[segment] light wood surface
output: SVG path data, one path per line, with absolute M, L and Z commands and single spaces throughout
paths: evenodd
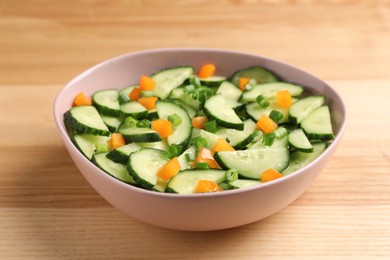
M 36 1 L 0 0 L 0 259 L 287 259 L 390 259 L 390 116 L 390 1 L 335 0 L 331 1 L 309 0 L 153 1 L 86 1 Z M 269 56 L 306 69 L 330 82 L 345 99 L 349 114 L 348 126 L 345 137 L 335 155 L 317 180 L 300 198 L 278 213 L 262 221 L 235 229 L 213 232 L 181 232 L 161 229 L 136 221 L 113 208 L 91 188 L 75 167 L 57 134 L 52 115 L 52 105 L 55 96 L 64 84 L 80 72 L 97 63 L 114 56 L 143 49 L 160 47 L 211 47 L 238 50 Z

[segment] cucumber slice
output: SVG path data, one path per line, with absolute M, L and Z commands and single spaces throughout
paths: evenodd
M 179 99 L 169 99 L 169 101 L 171 101 L 178 105 L 182 106 L 186 110 L 190 117 L 191 118 L 195 117 L 197 113 L 197 110 L 185 102 Z
M 213 77 L 206 78 L 202 78 L 201 77 L 200 82 L 202 86 L 206 86 L 212 88 L 216 88 L 220 86 L 222 82 L 224 82 L 226 79 L 226 77 L 220 76 L 211 76 Z
M 291 122 L 295 124 L 299 124 L 300 123 L 311 113 L 318 108 L 322 106 L 325 102 L 325 97 L 323 96 L 311 96 L 304 98 L 294 103 L 290 106 L 289 113 L 289 117 Z
M 188 114 L 186 110 L 182 107 L 172 102 L 166 101 L 160 101 L 162 100 L 156 102 L 156 107 L 159 118 L 163 119 L 167 119 L 171 115 L 175 114 L 179 116 L 182 121 L 179 125 L 174 127 L 174 131 L 172 135 L 170 135 L 167 139 L 169 145 L 175 144 L 180 145 L 184 148 L 187 147 L 189 141 L 191 137 L 192 129 L 192 124 L 191 119 Z
M 237 130 L 228 128 L 219 129 L 217 132 L 213 133 L 225 139 L 229 140 L 229 144 L 235 148 L 236 150 L 243 149 L 253 140 L 253 136 L 252 135 L 255 131 L 257 128 L 256 124 L 250 119 L 249 119 L 245 121 L 244 122 L 244 129 L 240 131 L 241 130 Z
M 132 128 L 120 128 L 119 131 L 124 137 L 126 143 L 137 142 L 154 142 L 161 141 L 161 139 L 158 133 L 152 129 L 148 128 L 140 128 L 134 127 Z
M 297 150 L 292 152 L 290 156 L 290 161 L 289 165 L 282 173 L 285 175 L 290 174 L 304 167 L 313 161 L 322 154 L 325 150 L 327 146 L 325 142 L 321 142 L 317 143 L 313 143 L 313 152 L 309 153 L 307 153 Z
M 113 117 L 104 115 L 100 115 L 103 121 L 106 125 L 108 128 L 112 133 L 117 131 L 117 130 L 121 124 L 122 123 L 121 119 L 117 117 Z
M 219 94 L 223 96 L 229 105 L 233 108 L 240 107 L 238 106 L 243 105 L 239 102 L 238 101 L 242 93 L 242 91 L 232 83 L 228 81 L 223 81 L 216 92 L 216 94 Z
M 106 157 L 107 153 L 97 153 L 99 154 L 94 154 L 91 161 L 97 166 L 105 172 L 114 177 L 124 182 L 134 185 L 136 184 L 133 178 L 129 173 L 125 165 L 120 164 L 114 162 Z
M 245 102 L 255 102 L 257 97 L 260 95 L 262 95 L 267 98 L 269 98 L 275 96 L 277 91 L 286 90 L 290 92 L 291 96 L 298 96 L 302 94 L 304 90 L 303 87 L 294 84 L 283 82 L 275 82 L 273 83 L 261 84 L 253 86 L 253 88 L 244 92 L 243 93 L 240 99 L 240 101 Z
M 95 152 L 96 143 L 97 144 L 106 144 L 109 139 L 109 137 L 105 136 L 100 136 L 88 134 L 77 134 L 72 137 L 72 141 L 76 147 L 84 156 L 90 160 Z
M 306 136 L 303 130 L 299 128 L 290 132 L 288 136 L 289 144 L 296 149 L 301 151 L 304 152 L 311 152 L 313 151 L 313 147 L 312 145 Z
M 275 137 L 274 141 L 271 146 L 266 146 L 263 142 L 263 138 L 262 138 L 258 141 L 249 147 L 248 146 L 248 150 L 258 149 L 262 149 L 267 147 L 274 148 L 288 148 L 288 135 L 286 134 L 281 137 Z M 280 127 L 274 131 L 274 133 L 278 131 L 278 129 L 285 129 L 282 127 Z
M 223 182 L 225 179 L 225 170 L 217 170 L 213 169 L 207 170 L 201 170 L 193 169 L 191 170 L 187 170 L 183 171 L 176 175 L 171 178 L 166 188 L 167 192 L 183 194 L 190 194 L 194 193 L 194 191 L 197 185 L 199 180 L 211 180 L 217 183 L 217 184 Z
M 118 100 L 120 104 L 125 103 L 130 101 L 130 99 L 129 95 L 132 91 L 135 88 L 139 86 L 137 85 L 132 85 L 128 87 L 126 87 L 124 88 L 119 91 Z
M 167 143 L 165 141 L 161 141 L 159 142 L 149 142 L 131 143 L 117 148 L 111 151 L 107 154 L 107 158 L 108 158 L 118 163 L 127 164 L 129 157 L 130 154 L 139 150 L 142 148 L 151 148 L 166 151 L 168 147 Z
M 280 172 L 285 169 L 288 165 L 289 161 L 289 152 L 287 148 L 273 148 L 267 147 L 265 148 L 256 149 L 235 151 L 217 152 L 214 155 L 215 160 L 217 161 L 219 165 L 225 169 L 235 169 L 239 170 L 239 176 L 243 178 L 259 180 L 262 172 L 270 168 Z
M 188 93 L 185 93 L 183 87 L 178 87 L 180 88 L 173 89 L 169 97 L 171 99 L 180 100 L 188 105 L 197 111 L 198 110 L 199 110 L 201 104 L 200 103 L 198 100 L 193 98 L 192 94 Z
M 194 72 L 194 68 L 189 66 L 180 66 L 178 67 L 174 67 L 161 70 L 151 76 L 156 83 L 155 87 L 153 91 L 153 95 L 158 97 L 162 99 L 166 99 L 169 95 L 172 90 L 182 85 L 184 81 L 190 77 Z
M 166 153 L 160 150 L 148 148 L 144 148 L 130 154 L 129 158 L 128 169 L 133 177 L 137 184 L 147 189 L 153 189 L 157 185 L 158 181 L 157 173 L 162 166 L 170 160 L 167 158 Z
M 277 107 L 276 100 L 271 100 L 269 106 L 265 108 L 261 107 L 257 102 L 253 102 L 246 105 L 247 114 L 254 120 L 256 121 L 264 114 L 268 117 L 272 111 L 272 110 L 276 110 L 282 113 L 283 117 L 279 123 L 287 123 L 289 120 L 289 109 L 287 108 L 282 108 L 278 106 Z
M 103 90 L 95 92 L 92 97 L 94 105 L 99 112 L 100 114 L 109 116 L 118 117 L 120 114 L 120 107 L 118 99 L 118 90 L 114 89 L 110 89 L 106 90 Z
M 110 131 L 104 123 L 95 107 L 91 106 L 77 106 L 73 107 L 64 114 L 64 119 L 69 127 L 75 131 L 81 133 L 96 135 L 110 136 Z
M 186 155 L 193 159 L 195 159 L 196 155 L 196 148 L 193 146 L 191 146 L 186 150 L 179 156 L 178 155 L 178 160 L 182 170 L 190 169 L 193 163 L 194 162 L 188 162 L 186 156 Z
M 332 140 L 334 137 L 332 128 L 330 112 L 329 107 L 325 105 L 318 108 L 307 116 L 301 123 L 301 128 L 305 131 L 306 135 L 309 139 L 316 140 L 321 140 L 325 141 Z
M 237 179 L 237 180 L 229 182 L 228 181 L 229 189 L 239 189 L 256 186 L 262 184 L 262 182 L 257 180 L 251 180 L 241 179 Z
M 224 98 L 220 95 L 214 95 L 207 100 L 204 105 L 206 114 L 215 119 L 218 125 L 222 127 L 233 128 L 233 129 L 242 130 L 244 129 L 244 125 L 240 118 L 239 118 L 235 112 Z
M 137 119 L 142 119 L 147 117 L 148 115 L 148 111 L 146 108 L 136 101 L 129 101 L 131 102 L 122 103 L 120 106 L 120 110 L 122 114 L 124 117 L 131 116 Z
M 257 84 L 260 84 L 273 82 L 277 82 L 278 80 L 277 76 L 270 71 L 258 66 L 254 66 L 236 71 L 231 77 L 231 81 L 237 86 L 239 86 L 239 78 L 244 77 L 256 80 Z

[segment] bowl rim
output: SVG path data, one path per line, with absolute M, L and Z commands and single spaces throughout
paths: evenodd
M 339 93 L 329 84 L 324 80 L 308 71 L 278 60 L 253 53 L 241 51 L 218 48 L 211 48 L 180 47 L 176 48 L 155 48 L 125 53 L 108 59 L 98 63 L 78 74 L 69 81 L 58 91 L 53 104 L 53 114 L 57 128 L 64 143 L 69 143 L 72 150 L 76 151 L 77 156 L 81 156 L 89 165 L 95 167 L 97 173 L 108 181 L 111 181 L 123 188 L 149 196 L 154 197 L 178 199 L 201 199 L 224 196 L 232 196 L 237 194 L 248 193 L 258 190 L 264 189 L 268 187 L 275 186 L 290 179 L 302 174 L 305 171 L 313 167 L 317 162 L 321 160 L 336 147 L 341 140 L 344 134 L 348 117 L 346 106 L 344 101 Z M 323 153 L 307 165 L 300 169 L 292 173 L 272 181 L 251 187 L 247 187 L 243 189 L 224 190 L 223 192 L 192 194 L 181 194 L 160 192 L 152 191 L 123 182 L 105 172 L 94 164 L 83 155 L 75 146 L 68 135 L 62 122 L 61 116 L 59 112 L 59 103 L 66 91 L 71 88 L 73 84 L 94 71 L 108 64 L 124 59 L 136 56 L 141 56 L 147 54 L 161 53 L 159 52 L 213 52 L 238 55 L 249 56 L 285 66 L 309 75 L 317 80 L 325 83 L 326 87 L 332 92 L 336 99 L 340 100 L 340 106 L 343 117 L 341 122 L 339 131 Z

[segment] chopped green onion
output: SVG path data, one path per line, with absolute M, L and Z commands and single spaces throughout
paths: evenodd
M 190 84 L 192 85 L 188 85 L 183 88 L 183 90 L 185 93 L 189 93 L 194 91 L 195 89 L 194 85 Z
M 181 146 L 176 144 L 173 144 L 169 146 L 166 153 L 167 153 L 167 157 L 171 159 L 177 156 L 181 153 Z
M 256 101 L 259 105 L 260 107 L 265 108 L 269 106 L 270 104 L 269 100 L 262 95 L 259 95 L 256 99 Z
M 213 121 L 209 121 L 205 123 L 204 127 L 206 131 L 213 133 L 217 132 L 219 129 L 217 124 L 215 120 L 211 120 Z
M 276 110 L 272 110 L 270 114 L 269 115 L 269 116 L 274 122 L 279 123 L 283 118 L 283 113 L 279 112 L 281 111 Z
M 168 120 L 174 125 L 172 126 L 177 126 L 181 124 L 182 122 L 182 120 L 180 116 L 179 117 L 176 113 L 172 115 L 170 115 L 168 116 Z
M 248 82 L 251 86 L 255 86 L 257 83 L 257 81 L 253 78 L 251 78 Z
M 226 180 L 229 182 L 234 181 L 238 179 L 238 172 L 240 172 L 236 169 L 230 169 L 226 171 L 225 176 Z
M 145 119 L 141 120 L 136 123 L 137 128 L 149 128 L 151 124 L 151 122 L 149 120 Z
M 194 159 L 191 154 L 187 153 L 188 154 L 185 154 L 186 161 L 189 162 L 193 162 L 194 160 Z
M 287 132 L 286 128 L 282 127 L 278 127 L 274 132 L 275 133 L 275 137 L 279 139 L 283 138 L 284 137 L 288 134 L 288 130 Z
M 204 111 L 203 110 L 199 110 L 197 114 L 197 116 L 205 116 L 206 115 Z
M 125 118 L 124 122 L 124 126 L 129 128 L 134 127 L 137 125 L 138 120 L 132 117 L 133 116 L 129 116 Z
M 100 153 L 109 152 L 109 148 L 107 144 L 95 144 L 95 151 L 96 153 Z
M 198 95 L 195 93 L 192 94 L 192 99 L 195 99 L 193 100 L 197 99 Z
M 196 76 L 192 76 L 194 77 L 190 77 L 189 81 L 190 83 L 191 84 L 196 87 L 200 87 L 201 85 L 200 79 Z
M 209 164 L 206 162 L 196 162 L 195 168 L 200 169 L 209 169 Z
M 195 146 L 198 150 L 199 149 L 202 147 L 207 147 L 208 143 L 206 139 L 200 136 L 199 136 L 197 137 L 196 137 L 192 139 L 191 138 L 190 144 Z
M 268 133 L 263 136 L 263 143 L 267 146 L 271 146 L 273 144 L 275 137 L 275 133 L 271 132 L 273 133 Z

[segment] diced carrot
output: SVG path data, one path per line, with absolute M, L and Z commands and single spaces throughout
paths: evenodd
M 151 125 L 152 129 L 159 133 L 159 134 L 161 138 L 165 138 L 173 134 L 173 130 L 172 123 L 168 120 L 162 119 L 158 119 L 153 121 L 152 120 Z
M 271 168 L 269 168 L 262 173 L 260 177 L 263 182 L 267 182 L 284 176 L 284 175 L 275 170 Z
M 75 97 L 73 102 L 73 106 L 88 106 L 92 105 L 92 101 L 91 97 L 90 97 L 83 92 L 79 92 Z
M 202 66 L 198 74 L 198 77 L 201 78 L 207 78 L 213 76 L 216 68 L 214 64 L 206 64 Z
M 251 78 L 244 77 L 240 77 L 239 80 L 239 86 L 242 91 L 244 91 L 247 89 L 245 88 L 248 83 L 250 79 Z
M 219 138 L 212 149 L 211 152 L 213 155 L 215 152 L 228 151 L 235 151 L 235 149 L 223 138 Z
M 204 129 L 205 123 L 208 122 L 208 118 L 205 116 L 197 116 L 192 119 L 192 126 L 195 128 Z
M 269 133 L 274 131 L 277 127 L 279 125 L 270 118 L 264 114 L 259 118 L 259 119 L 256 124 L 260 130 L 261 129 L 264 133 Z
M 215 192 L 220 191 L 222 190 L 219 185 L 215 182 L 211 180 L 199 180 L 195 189 L 195 193 L 200 193 Z
M 204 147 L 201 147 L 197 156 L 194 161 L 194 167 L 195 167 L 197 162 L 204 162 L 208 163 L 210 169 L 211 168 L 221 168 L 215 160 L 210 150 Z
M 160 168 L 157 174 L 158 177 L 164 181 L 168 181 L 168 180 L 179 172 L 181 168 L 180 164 L 177 158 L 178 157 L 174 157 Z
M 152 110 L 156 108 L 156 101 L 159 99 L 156 97 L 142 97 L 144 98 L 139 98 L 138 101 L 139 103 L 149 110 Z
M 155 86 L 155 81 L 150 77 L 143 75 L 142 75 L 139 81 L 139 87 L 141 91 L 149 91 L 154 90 Z
M 125 145 L 125 140 L 122 134 L 120 133 L 114 133 L 111 135 L 111 139 L 107 141 L 107 143 L 109 146 L 111 150 L 115 149 L 124 145 Z
M 292 102 L 292 97 L 289 91 L 287 90 L 282 90 L 277 92 L 276 93 L 276 102 L 279 107 L 285 108 L 289 108 L 291 106 Z
M 132 88 L 134 89 L 130 92 L 129 96 L 130 100 L 135 101 L 133 100 L 138 100 L 140 97 L 140 89 L 138 88 Z

